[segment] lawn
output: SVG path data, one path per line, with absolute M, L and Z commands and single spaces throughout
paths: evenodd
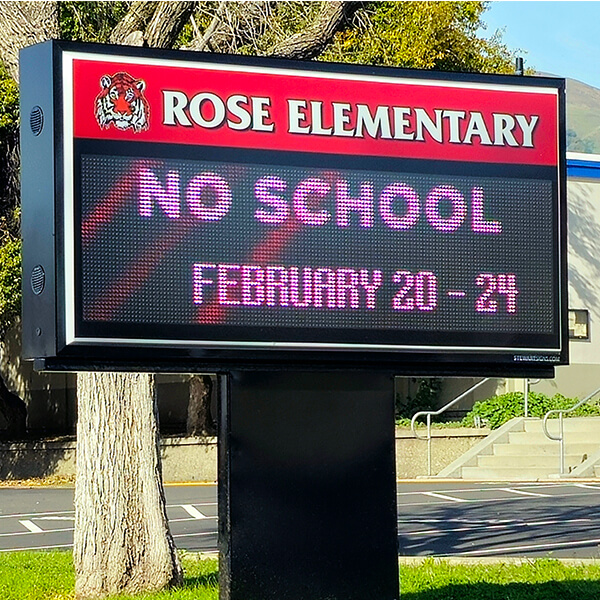
M 600 600 L 600 561 L 590 564 L 565 564 L 557 560 L 535 560 L 512 564 L 499 562 L 491 564 L 458 564 L 440 560 L 427 559 L 414 564 L 402 564 L 400 568 L 402 600 Z M 5 600 L 64 600 L 73 599 L 74 576 L 70 552 L 21 552 L 0 554 L 0 599 Z M 185 572 L 185 583 L 183 588 L 166 592 L 135 596 L 139 600 L 218 600 L 218 564 L 216 560 L 199 560 L 196 555 L 184 554 L 182 560 Z M 118 596 L 120 600 L 132 599 L 132 596 Z

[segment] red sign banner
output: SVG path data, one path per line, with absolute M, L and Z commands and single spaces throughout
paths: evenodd
M 554 166 L 558 164 L 558 95 L 555 89 L 509 85 L 479 83 L 430 79 L 375 76 L 266 67 L 250 67 L 197 63 L 126 60 L 96 60 L 91 55 L 66 62 L 66 77 L 72 78 L 73 100 L 73 131 L 76 138 L 165 143 L 246 149 L 264 148 L 272 150 L 364 156 L 489 163 L 503 163 Z

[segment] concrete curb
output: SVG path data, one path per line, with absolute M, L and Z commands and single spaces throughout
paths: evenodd
M 593 566 L 600 565 L 600 559 L 590 558 L 545 558 L 541 557 L 531 558 L 508 556 L 484 557 L 430 556 L 399 556 L 398 561 L 400 566 L 418 566 L 428 561 L 433 561 L 435 565 L 442 563 L 452 565 L 484 565 L 505 564 L 516 565 L 531 564 L 541 560 L 548 560 L 555 561 L 567 566 Z M 197 553 L 184 551 L 181 553 L 186 559 L 207 560 L 218 560 L 219 557 L 218 552 L 201 552 Z

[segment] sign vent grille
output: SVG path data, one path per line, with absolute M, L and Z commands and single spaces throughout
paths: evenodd
M 30 125 L 32 133 L 36 136 L 40 135 L 43 129 L 44 123 L 44 116 L 41 107 L 36 105 L 33 108 L 30 114 Z
M 31 286 L 32 290 L 35 295 L 39 295 L 43 292 L 45 285 L 45 271 L 41 265 L 36 265 L 33 269 L 31 275 Z

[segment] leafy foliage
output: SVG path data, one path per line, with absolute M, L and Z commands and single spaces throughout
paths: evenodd
M 430 1 L 386 2 L 370 2 L 366 9 L 357 13 L 354 26 L 338 34 L 332 47 L 321 56 L 322 60 L 452 71 L 514 73 L 514 54 L 501 41 L 501 36 L 498 32 L 488 39 L 478 37 L 477 32 L 483 24 L 481 17 L 487 6 L 487 2 L 464 1 L 434 2 Z
M 405 419 L 411 419 L 413 415 L 417 412 L 436 408 L 442 388 L 442 380 L 438 378 L 425 378 L 421 379 L 414 379 L 413 382 L 417 384 L 417 389 L 413 396 L 410 392 L 405 398 L 397 394 L 396 401 L 396 419 L 400 420 Z
M 20 218 L 20 210 L 18 204 L 18 190 L 16 166 L 16 154 L 19 120 L 19 99 L 18 86 L 8 73 L 4 66 L 0 64 L 0 155 L 2 159 L 0 163 L 0 338 L 20 312 L 21 298 L 21 243 L 18 238 Z
M 17 145 L 19 121 L 19 90 L 17 84 L 8 73 L 5 67 L 0 62 L 0 155 L 2 159 L 0 163 L 0 236 L 8 234 L 14 236 L 18 235 L 19 228 L 18 193 L 18 186 L 16 182 L 15 163 L 15 152 Z
M 112 31 L 128 10 L 130 2 L 108 0 L 100 2 L 72 1 L 65 1 L 59 2 L 59 20 L 61 37 L 72 41 L 93 42 L 107 42 Z
M 13 138 L 16 134 L 19 123 L 19 89 L 17 83 L 9 75 L 4 66 L 0 65 L 0 140 L 5 140 L 8 138 Z
M 466 426 L 474 426 L 476 416 L 489 425 L 492 429 L 496 429 L 514 417 L 524 417 L 524 394 L 520 392 L 511 392 L 484 400 L 475 403 L 471 411 L 464 418 L 462 423 Z M 551 397 L 541 393 L 529 392 L 528 409 L 529 416 L 542 418 L 548 411 L 558 409 L 569 409 L 576 403 L 578 399 L 568 398 L 558 394 Z M 586 403 L 568 416 L 600 416 L 600 403 Z
M 8 327 L 9 327 L 20 312 L 21 300 L 21 240 L 8 237 L 0 247 L 0 335 L 3 335 Z

